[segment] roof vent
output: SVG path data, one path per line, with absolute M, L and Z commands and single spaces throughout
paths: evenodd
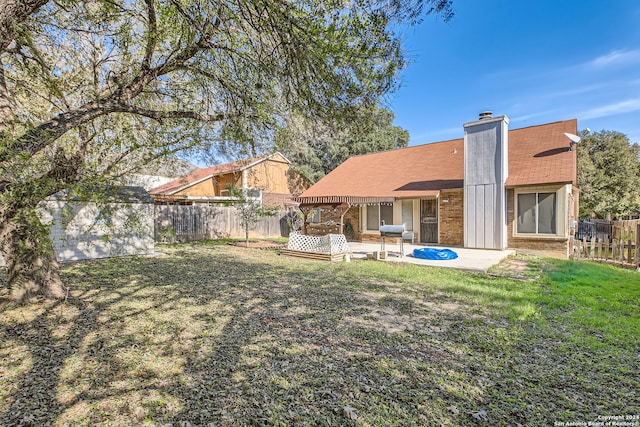
M 486 112 L 481 112 L 479 115 L 479 120 L 484 120 L 493 118 L 492 117 L 492 112 L 490 111 L 484 111 Z

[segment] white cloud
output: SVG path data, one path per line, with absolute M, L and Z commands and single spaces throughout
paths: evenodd
M 462 138 L 463 134 L 463 124 L 461 123 L 459 127 L 444 128 L 428 132 L 423 132 L 416 134 L 410 133 L 410 140 L 409 145 L 411 146 L 418 145 L 452 139 Z
M 544 116 L 552 115 L 558 111 L 559 110 L 544 110 L 546 111 L 542 111 L 528 114 L 514 117 L 511 122 L 525 122 L 531 119 L 539 117 Z
M 604 68 L 615 65 L 622 64 L 630 64 L 640 62 L 640 50 L 636 49 L 637 50 L 616 50 L 612 51 L 607 54 L 598 57 L 587 63 L 588 66 L 592 68 Z
M 619 114 L 627 113 L 640 110 L 640 98 L 636 98 L 607 105 L 590 109 L 583 112 L 577 116 L 582 120 L 613 116 Z

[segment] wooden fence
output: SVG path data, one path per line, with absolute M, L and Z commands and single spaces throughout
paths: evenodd
M 610 262 L 637 269 L 640 269 L 640 221 L 636 220 L 631 220 L 627 221 L 613 221 L 611 225 L 611 239 L 607 236 L 594 236 L 590 238 L 585 236 L 572 242 L 573 252 L 573 259 L 580 259 L 606 262 Z
M 235 208 L 205 205 L 155 205 L 154 237 L 156 242 L 184 242 L 208 239 L 229 238 L 242 238 L 246 235 L 239 217 Z M 257 225 L 250 230 L 250 238 L 269 238 L 289 236 L 289 228 L 285 212 L 278 212 L 273 216 L 259 218 Z

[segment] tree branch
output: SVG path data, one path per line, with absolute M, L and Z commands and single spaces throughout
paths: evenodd
M 32 14 L 39 10 L 42 6 L 49 2 L 49 0 L 24 0 L 22 1 L 4 1 L 0 2 L 0 53 L 6 52 L 5 51 L 13 39 L 16 27 L 23 22 Z
M 157 22 L 155 8 L 152 0 L 145 0 L 147 8 L 148 22 L 149 29 L 148 27 L 147 43 L 145 47 L 145 54 L 142 65 L 143 70 L 147 70 L 151 68 L 151 64 L 153 55 L 155 48 L 157 37 Z
M 187 110 L 174 110 L 164 111 L 147 109 L 130 105 L 122 105 L 120 112 L 129 113 L 149 118 L 161 123 L 167 119 L 189 119 L 207 122 L 216 122 L 231 118 L 240 117 L 244 115 L 240 113 L 229 114 L 221 112 L 214 114 L 205 114 Z M 246 116 L 249 117 L 256 118 L 256 116 Z

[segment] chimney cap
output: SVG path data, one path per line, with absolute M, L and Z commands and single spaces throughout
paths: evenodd
M 492 111 L 484 111 L 479 114 L 479 120 L 491 119 L 492 117 Z

